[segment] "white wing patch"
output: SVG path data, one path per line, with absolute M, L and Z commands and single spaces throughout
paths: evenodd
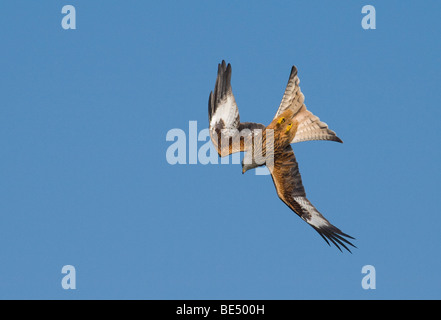
M 236 128 L 238 123 L 238 109 L 234 98 L 232 95 L 228 95 L 226 100 L 218 104 L 216 111 L 213 115 L 210 123 L 210 127 L 214 127 L 216 123 L 220 122 L 222 119 L 226 128 Z
M 348 245 L 355 247 L 352 243 L 344 238 L 346 237 L 351 239 L 355 239 L 354 238 L 344 233 L 339 229 L 334 226 L 318 212 L 316 208 L 312 205 L 306 197 L 301 196 L 297 196 L 292 198 L 302 209 L 303 213 L 298 214 L 301 218 L 313 227 L 322 237 L 329 245 L 329 240 L 341 251 L 340 245 L 350 252 L 351 252 L 347 246 Z
M 294 197 L 294 201 L 295 201 L 301 206 L 302 210 L 310 214 L 307 220 L 304 216 L 301 216 L 303 220 L 317 228 L 321 228 L 325 226 L 329 226 L 330 224 L 305 197 Z

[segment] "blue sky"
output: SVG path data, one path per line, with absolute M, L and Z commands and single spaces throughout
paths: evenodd
M 429 299 L 440 299 L 441 273 L 440 227 L 441 223 L 439 123 L 441 95 L 440 1 L 390 1 L 252 1 L 130 1 L 1 1 L 0 97 L 0 299 Z M 206 129 L 208 94 L 214 87 L 218 64 L 223 58 L 233 66 L 232 84 L 242 120 L 269 124 L 281 99 L 292 64 L 297 66 L 307 107 L 335 130 L 345 143 L 310 142 L 293 145 L 309 200 L 334 224 L 357 239 L 354 254 L 342 253 L 326 244 L 315 231 L 295 215 L 278 199 L 270 176 L 242 175 L 240 165 L 169 165 L 166 160 L 166 149 L 172 144 L 165 139 L 168 130 L 179 127 L 188 134 L 189 121 L 198 121 L 198 130 Z M 363 30 L 361 8 L 367 4 L 376 6 L 377 30 Z M 65 30 L 61 28 L 62 6 L 75 5 L 77 30 Z M 64 290 L 61 286 L 63 265 L 76 267 L 77 290 Z M 361 285 L 363 265 L 373 265 L 376 270 L 376 290 L 364 290 Z

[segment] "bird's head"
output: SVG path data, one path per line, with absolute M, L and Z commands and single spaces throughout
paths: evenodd
M 244 163 L 243 159 L 242 162 L 242 174 L 243 174 L 247 171 L 254 168 L 256 166 L 251 165 L 253 164 L 248 164 Z
M 251 152 L 246 152 L 243 159 L 241 163 L 242 167 L 242 174 L 251 169 L 253 169 L 259 166 L 254 160 L 252 155 L 254 154 Z

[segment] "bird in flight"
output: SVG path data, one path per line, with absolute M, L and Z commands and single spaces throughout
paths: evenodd
M 330 223 L 314 206 L 306 197 L 298 165 L 291 144 L 303 141 L 318 140 L 324 140 L 342 142 L 335 132 L 329 129 L 327 125 L 309 111 L 304 104 L 304 96 L 300 89 L 296 66 L 292 67 L 289 79 L 282 100 L 273 120 L 268 126 L 259 123 L 245 122 L 240 122 L 239 113 L 231 87 L 231 78 L 232 70 L 231 66 L 223 61 L 218 66 L 218 72 L 214 90 L 210 93 L 208 108 L 210 137 L 221 158 L 237 152 L 246 152 L 242 162 L 242 173 L 254 168 L 264 165 L 268 167 L 279 198 L 294 212 L 317 231 L 328 244 L 332 243 L 341 251 L 340 246 L 351 252 L 347 246 L 355 247 L 348 239 L 354 239 Z

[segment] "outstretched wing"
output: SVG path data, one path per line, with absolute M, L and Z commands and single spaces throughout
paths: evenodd
M 247 141 L 253 137 L 254 129 L 264 130 L 265 126 L 261 124 L 248 122 L 244 123 L 240 123 L 239 111 L 231 87 L 231 79 L 232 69 L 230 64 L 226 65 L 225 61 L 218 65 L 218 72 L 214 92 L 210 93 L 208 106 L 209 120 L 209 127 L 211 139 L 217 149 L 220 156 L 226 156 L 232 153 L 242 151 L 246 151 Z
M 288 145 L 283 152 L 275 154 L 274 162 L 274 166 L 269 168 L 275 186 L 278 194 L 281 200 L 299 216 L 316 230 L 329 245 L 329 240 L 341 251 L 340 246 L 351 252 L 346 245 L 355 246 L 345 238 L 354 239 L 330 223 L 311 203 L 306 196 L 298 166 L 294 153 L 290 145 Z
M 298 129 L 296 135 L 291 143 L 313 140 L 327 140 L 331 141 L 342 142 L 341 138 L 338 138 L 335 132 L 329 129 L 327 124 L 323 122 L 309 111 L 307 109 L 304 103 L 305 99 L 299 85 L 300 81 L 297 74 L 297 68 L 293 65 L 291 72 L 280 106 L 274 118 L 276 118 L 285 111 L 289 109 L 293 111 L 295 120 L 299 122 Z

